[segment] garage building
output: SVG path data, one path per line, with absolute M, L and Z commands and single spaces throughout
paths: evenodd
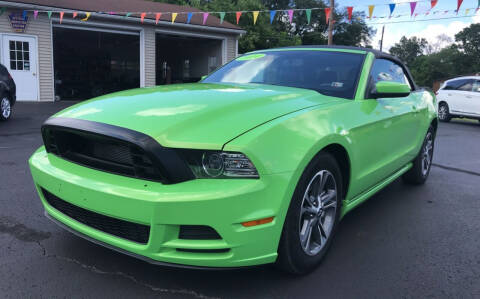
M 115 91 L 133 88 L 176 83 L 195 82 L 208 73 L 237 56 L 238 50 L 238 38 L 245 32 L 236 26 L 211 15 L 203 25 L 203 12 L 194 8 L 141 0 L 18 0 L 14 1 L 0 1 L 3 12 L 0 16 L 0 62 L 6 66 L 12 75 L 17 85 L 17 99 L 23 101 L 83 100 Z M 175 22 L 171 22 L 172 12 L 178 13 Z M 140 12 L 146 12 L 145 20 L 141 23 Z M 189 23 L 187 21 L 187 12 L 194 12 Z M 156 23 L 156 12 L 163 14 Z M 90 13 L 88 20 L 82 21 L 88 13 Z M 60 19 L 60 11 L 65 13 Z

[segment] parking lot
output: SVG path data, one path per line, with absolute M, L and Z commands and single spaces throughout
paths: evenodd
M 107 297 L 124 298 L 138 297 L 191 298 L 353 298 L 416 297 L 480 298 L 480 123 L 476 121 L 460 120 L 440 124 L 435 147 L 434 164 L 427 184 L 419 187 L 408 186 L 397 180 L 344 218 L 329 253 L 321 266 L 311 274 L 303 277 L 293 277 L 279 272 L 269 266 L 229 271 L 206 271 L 166 268 L 152 265 L 88 242 L 58 227 L 45 217 L 40 201 L 34 189 L 27 162 L 34 150 L 42 144 L 40 126 L 47 117 L 73 103 L 17 103 L 12 120 L 0 124 L 0 298 L 36 297 L 103 298 Z

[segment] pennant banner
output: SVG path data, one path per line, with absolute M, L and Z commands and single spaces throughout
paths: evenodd
M 293 16 L 293 10 L 288 10 L 287 12 L 290 24 L 291 22 L 292 24 Z
M 311 9 L 306 9 L 305 13 L 306 12 L 307 21 L 307 24 L 310 24 L 311 20 Z
M 351 6 L 347 7 L 348 19 L 350 21 L 351 21 L 353 12 L 353 8 L 354 7 Z
M 178 14 L 179 13 L 172 13 L 171 16 L 171 23 L 173 24 L 174 23 L 176 18 Z
M 223 12 L 220 12 L 220 24 L 222 24 L 224 20 L 225 14 L 227 13 Z
M 253 22 L 254 26 L 256 24 L 259 13 L 259 11 L 254 11 L 252 12 L 253 14 Z
M 146 15 L 146 13 L 144 12 L 142 13 L 141 14 L 141 23 L 144 23 L 144 19 Z
M 74 19 L 77 17 L 78 13 L 77 12 L 73 12 L 72 17 Z
M 189 12 L 187 16 L 187 24 L 190 24 L 192 16 L 193 16 L 193 13 L 191 12 Z
M 156 13 L 155 18 L 155 24 L 159 24 L 158 23 L 161 17 L 162 13 Z
M 411 17 L 413 15 L 417 4 L 417 2 L 410 2 Z
M 91 14 L 90 12 L 86 12 L 85 14 L 86 14 L 85 18 L 81 19 L 81 21 L 87 21 L 89 18 Z
M 47 14 L 49 19 L 51 19 L 52 13 L 52 11 L 48 11 Z
M 270 23 L 272 24 L 273 21 L 275 16 L 276 12 L 275 10 L 271 11 L 270 12 Z M 237 23 L 238 25 L 238 22 Z
M 238 26 L 239 22 L 242 12 L 241 11 L 237 11 L 236 14 L 236 21 L 237 24 Z
M 391 17 L 395 9 L 396 5 L 397 4 L 389 4 L 390 12 L 390 17 Z
M 369 5 L 368 7 L 369 15 L 370 20 L 372 17 L 373 12 L 375 7 L 375 5 Z
M 433 9 L 436 5 L 438 1 L 439 0 L 431 0 L 431 9 Z
M 209 14 L 208 12 L 204 12 L 203 15 L 203 23 L 201 24 L 205 25 L 208 18 Z
M 62 12 L 64 11 L 60 12 L 60 16 L 59 23 L 62 24 L 63 18 L 64 16 L 64 12 Z
M 0 16 L 4 14 L 6 10 L 6 9 L 7 8 L 3 7 L 1 8 L 0 9 Z
M 326 24 L 330 23 L 329 22 L 331 10 L 330 8 L 325 8 Z
M 38 11 L 36 9 L 33 14 L 34 15 L 34 19 L 37 19 L 38 15 Z

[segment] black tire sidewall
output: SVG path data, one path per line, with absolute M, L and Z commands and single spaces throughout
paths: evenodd
M 443 102 L 439 105 L 439 107 L 440 109 L 443 105 L 446 109 L 446 115 L 444 119 L 439 118 L 440 121 L 446 122 L 450 121 L 451 117 L 449 111 L 449 107 L 447 103 Z
M 283 261 L 288 263 L 291 272 L 298 274 L 305 274 L 313 270 L 320 263 L 327 252 L 331 244 L 337 228 L 341 212 L 341 205 L 343 197 L 343 183 L 340 168 L 332 155 L 328 153 L 320 152 L 309 164 L 302 175 L 297 185 L 289 207 L 284 225 L 280 247 L 280 259 L 288 259 Z M 334 225 L 327 241 L 327 243 L 317 255 L 313 256 L 307 255 L 301 247 L 299 233 L 300 227 L 300 211 L 304 193 L 312 177 L 321 170 L 328 170 L 334 176 L 337 186 L 337 206 Z

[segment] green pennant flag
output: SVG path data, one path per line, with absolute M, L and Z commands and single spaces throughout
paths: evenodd
M 126 17 L 128 17 L 133 13 L 127 12 L 125 16 Z
M 311 18 L 311 9 L 306 9 L 305 13 L 306 11 L 307 20 L 307 24 L 310 24 Z
M 225 12 L 220 12 L 220 24 L 222 24 L 224 20 L 225 14 Z
M 52 15 L 52 11 L 48 11 L 47 14 L 49 19 L 50 19 Z
M 5 9 L 7 8 L 4 7 L 0 8 L 0 16 L 4 14 L 3 13 L 7 10 Z

